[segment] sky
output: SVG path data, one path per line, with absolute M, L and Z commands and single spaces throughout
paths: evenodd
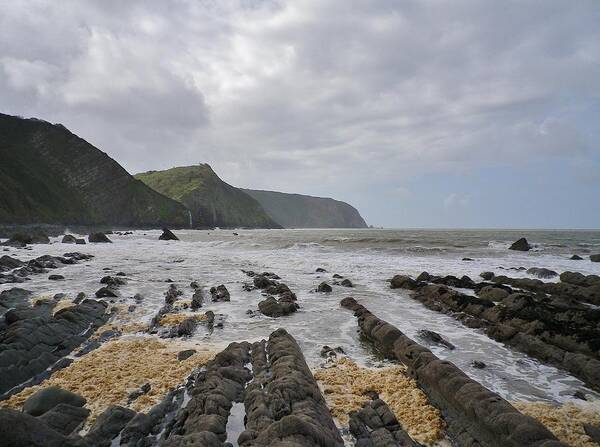
M 226 181 L 237 186 L 339 198 L 356 206 L 370 225 L 390 227 L 600 228 L 600 0 L 537 0 L 303 0 L 299 1 L 219 0 L 128 1 L 112 0 L 0 0 L 0 112 L 61 123 L 114 158 L 132 173 L 206 162 Z

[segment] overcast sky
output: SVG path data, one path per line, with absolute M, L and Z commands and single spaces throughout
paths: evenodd
M 392 0 L 349 1 L 345 0 L 243 1 L 0 0 L 0 111 L 61 123 L 113 157 L 132 173 L 208 161 L 225 181 L 232 185 L 336 197 L 355 205 L 370 224 L 392 227 L 600 227 L 600 1 Z

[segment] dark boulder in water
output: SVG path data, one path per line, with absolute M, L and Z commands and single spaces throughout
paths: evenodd
M 423 329 L 418 331 L 419 336 L 423 339 L 432 343 L 444 346 L 451 350 L 455 350 L 455 346 L 453 344 L 446 340 L 439 334 L 433 331 Z
M 264 315 L 272 317 L 278 317 L 288 315 L 294 312 L 298 309 L 298 305 L 292 301 L 282 300 L 283 299 L 278 300 L 271 296 L 269 296 L 258 304 L 259 309 Z
M 28 244 L 49 244 L 50 240 L 46 234 L 39 232 L 35 232 L 31 233 L 18 233 L 14 234 L 10 239 L 2 244 L 6 246 L 23 247 Z
M 520 238 L 520 239 L 513 243 L 509 248 L 509 249 L 519 251 L 528 251 L 532 248 L 528 242 L 525 238 Z
M 192 310 L 196 310 L 201 307 L 202 307 L 204 300 L 204 294 L 201 288 L 197 288 L 194 293 L 191 302 L 191 306 Z
M 570 260 L 582 260 L 584 259 L 580 256 L 575 254 L 570 257 Z
M 79 239 L 76 239 L 76 244 L 80 245 L 84 245 L 86 244 L 85 239 L 81 238 L 77 238 Z
M 159 240 L 179 240 L 179 238 L 171 231 L 167 228 L 166 227 L 162 229 L 163 233 L 159 236 Z
M 61 242 L 64 243 L 68 243 L 72 244 L 77 242 L 77 238 L 76 238 L 72 235 L 67 234 L 65 235 L 64 235 Z
M 554 277 L 558 276 L 558 273 L 552 270 L 545 268 L 531 267 L 533 268 L 530 268 L 526 271 L 528 274 L 536 276 L 540 278 L 545 279 Z
M 95 293 L 96 297 L 101 298 L 113 297 L 117 297 L 118 295 L 114 288 L 110 287 L 103 287 L 96 291 Z
M 479 276 L 485 280 L 489 281 L 490 280 L 496 275 L 492 272 L 487 271 L 485 272 L 481 272 Z
M 185 350 L 178 352 L 177 358 L 179 361 L 183 361 L 186 360 L 197 352 L 195 349 L 187 349 L 189 350 Z
M 343 279 L 340 283 L 340 285 L 344 287 L 348 287 L 350 288 L 354 287 L 353 283 L 348 279 Z
M 112 242 L 105 234 L 101 232 L 96 232 L 98 233 L 93 233 L 88 236 L 88 241 L 91 243 L 110 243 Z
M 317 292 L 328 293 L 332 292 L 332 287 L 328 284 L 325 282 L 323 282 L 319 284 L 316 290 Z
M 590 260 L 593 262 L 600 262 L 600 254 L 592 254 L 594 255 L 590 255 Z
M 221 302 L 225 301 L 226 302 L 230 301 L 230 294 L 225 285 L 221 284 L 221 285 L 214 287 L 211 288 L 210 291 L 212 297 L 212 301 L 215 302 Z
M 63 275 L 53 274 L 51 275 L 49 275 L 48 279 L 51 280 L 63 280 L 65 279 Z

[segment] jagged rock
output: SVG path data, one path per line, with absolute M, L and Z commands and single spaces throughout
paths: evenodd
M 485 362 L 474 360 L 471 362 L 471 366 L 474 368 L 479 369 L 484 369 L 486 366 Z
M 196 288 L 196 289 L 192 297 L 191 304 L 191 306 L 192 310 L 196 310 L 203 306 L 204 298 L 204 294 L 201 288 Z
M 469 377 L 449 361 L 442 361 L 427 349 L 410 339 L 397 328 L 378 318 L 352 298 L 346 298 L 341 301 L 342 306 L 353 311 L 356 317 L 363 336 L 374 344 L 375 348 L 388 358 L 400 361 L 406 365 L 411 376 L 416 379 L 420 387 L 427 395 L 431 403 L 439 408 L 448 424 L 448 432 L 461 440 L 460 444 L 487 447 L 497 446 L 510 447 L 521 447 L 527 445 L 536 445 L 550 447 L 566 447 L 546 427 L 536 420 L 521 413 L 505 400 Z
M 510 250 L 523 251 L 528 251 L 532 248 L 528 242 L 525 238 L 521 238 L 512 244 L 509 248 Z
M 594 255 L 590 255 L 590 258 L 591 262 L 600 262 L 600 254 L 592 254 Z
M 343 279 L 340 283 L 341 286 L 346 287 L 353 288 L 354 286 L 350 279 Z
M 600 444 L 600 426 L 598 425 L 594 425 L 585 423 L 583 426 L 585 434 L 589 436 L 595 444 Z
M 93 233 L 88 236 L 88 242 L 93 243 L 110 243 L 112 242 L 105 234 L 101 232 L 96 232 L 98 233 Z
M 17 411 L 9 408 L 0 408 L 0 432 L 2 445 L 9 447 L 70 447 L 65 436 L 49 427 L 37 418 L 22 412 Z
M 151 387 L 150 383 L 145 383 L 138 389 L 132 392 L 128 395 L 128 405 L 130 404 L 141 396 L 148 393 L 151 389 Z
M 316 268 L 315 272 L 320 273 L 326 273 L 327 271 L 326 269 L 319 267 L 320 268 Z
M 76 237 L 72 235 L 67 234 L 65 235 L 64 235 L 61 242 L 64 243 L 73 244 L 77 242 L 77 238 Z
M 51 275 L 49 275 L 48 279 L 51 280 L 63 280 L 65 279 L 63 275 L 53 274 Z
M 362 410 L 351 412 L 349 422 L 349 429 L 356 439 L 356 447 L 394 447 L 398 446 L 409 447 L 421 447 L 421 444 L 414 441 L 402 427 L 392 411 L 384 401 L 376 397 L 374 400 L 368 401 L 364 404 Z
M 451 350 L 455 350 L 455 346 L 453 344 L 446 340 L 439 334 L 433 331 L 423 329 L 418 331 L 419 336 L 423 339 L 432 343 L 442 345 L 446 347 Z
M 12 270 L 12 269 L 20 267 L 26 264 L 18 259 L 11 257 L 7 255 L 3 255 L 0 259 L 0 271 Z
M 395 275 L 390 282 L 390 288 L 394 289 L 401 288 L 406 289 L 413 290 L 423 285 L 422 280 L 416 280 L 406 275 Z M 420 274 L 419 278 L 423 277 Z
M 494 273 L 492 272 L 481 272 L 479 276 L 485 280 L 487 281 L 491 280 L 494 276 Z
M 257 275 L 253 277 L 253 284 L 255 288 L 260 289 L 266 289 L 267 287 L 275 285 L 275 282 L 262 275 Z
M 101 288 L 95 292 L 95 296 L 99 298 L 117 297 L 118 295 L 115 289 L 111 287 L 103 287 Z
M 38 391 L 29 397 L 23 405 L 23 410 L 24 412 L 33 416 L 40 416 L 53 408 L 59 404 L 66 404 L 78 407 L 82 407 L 86 404 L 86 399 L 76 394 L 58 387 L 52 386 Z
M 79 239 L 76 239 L 75 243 L 79 245 L 85 245 L 86 243 L 85 239 L 81 238 L 77 238 Z
M 73 360 L 68 359 L 60 360 L 80 345 L 99 327 L 107 321 L 106 303 L 93 300 L 85 300 L 79 304 L 52 313 L 54 303 L 48 304 L 43 303 L 33 307 L 24 306 L 13 309 L 5 314 L 5 320 L 8 325 L 4 331 L 0 333 L 0 399 L 6 391 L 17 392 L 13 387 L 34 378 L 37 383 L 52 373 L 54 369 L 64 367 Z
M 100 281 L 101 284 L 105 284 L 108 288 L 109 287 L 115 288 L 126 284 L 126 280 L 117 277 L 109 276 L 104 276 Z
M 212 297 L 212 301 L 215 302 L 221 302 L 225 301 L 226 302 L 230 301 L 230 295 L 225 285 L 221 284 L 221 285 L 215 287 L 211 287 L 210 292 Z
M 58 432 L 64 435 L 69 435 L 82 426 L 84 422 L 90 414 L 90 409 L 80 407 L 62 403 L 57 405 L 39 417 L 39 420 L 45 423 L 49 427 Z
M 526 271 L 527 273 L 538 277 L 539 278 L 546 279 L 558 276 L 558 273 L 552 270 L 545 268 L 531 267 L 533 268 L 530 268 Z
M 170 332 L 169 337 L 187 337 L 192 336 L 198 324 L 198 319 L 195 317 L 189 317 L 184 320 L 176 326 L 172 328 Z
M 88 445 L 103 447 L 109 447 L 112 441 L 123 429 L 126 425 L 136 414 L 133 410 L 119 406 L 111 406 L 98 417 L 93 425 L 84 439 Z
M 497 287 L 493 285 L 488 285 L 483 287 L 477 291 L 477 294 L 480 298 L 496 302 L 500 302 L 510 294 L 507 291 L 500 287 Z
M 573 260 L 582 260 L 584 259 L 580 256 L 575 254 L 573 255 L 568 259 Z
M 319 284 L 316 290 L 318 292 L 324 293 L 328 293 L 332 292 L 332 287 L 328 284 L 325 282 L 323 282 Z
M 191 288 L 196 290 L 197 289 L 201 288 L 200 284 L 196 281 L 192 281 L 190 284 L 190 286 Z
M 165 294 L 165 303 L 170 304 L 168 305 L 173 305 L 179 296 L 183 295 L 183 292 L 177 288 L 176 284 L 171 284 L 167 290 Z
M 162 229 L 163 233 L 159 236 L 159 240 L 179 240 L 179 238 L 171 231 L 167 228 L 166 227 Z
M 298 309 L 298 305 L 293 302 L 278 300 L 271 296 L 269 296 L 264 300 L 259 302 L 258 307 L 261 313 L 267 316 L 274 317 L 278 317 L 288 315 L 294 312 Z

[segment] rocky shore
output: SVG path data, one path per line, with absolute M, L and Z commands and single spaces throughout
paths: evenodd
M 600 442 L 600 413 L 593 389 L 600 391 L 600 276 L 540 267 L 498 269 L 468 276 L 422 274 L 370 277 L 323 262 L 296 270 L 260 263 L 231 267 L 226 272 L 213 275 L 202 270 L 187 262 L 182 251 L 162 256 L 148 277 L 141 276 L 135 266 L 145 258 L 129 255 L 126 262 L 101 262 L 129 234 L 101 233 L 88 236 L 90 254 L 57 252 L 61 238 L 48 245 L 53 250 L 28 253 L 28 246 L 6 245 L 7 255 L 0 257 L 0 441 L 1 446 L 87 446 L 328 447 L 421 447 L 592 447 Z M 581 380 L 564 402 L 510 398 L 480 378 L 487 372 L 498 377 L 491 354 L 481 351 L 469 367 L 445 360 L 444 354 L 465 351 L 465 345 L 451 333 L 429 325 L 426 317 L 444 319 L 481 339 L 497 341 L 526 360 L 536 359 Z M 411 332 L 405 332 L 404 314 L 395 312 L 392 302 L 404 300 L 424 315 Z M 156 250 L 177 250 L 183 239 L 166 229 L 151 236 Z M 235 323 L 254 328 L 256 336 L 232 337 Z M 72 287 L 75 276 L 87 274 L 82 290 Z M 300 329 L 319 333 L 311 339 Z M 365 293 L 365 283 L 379 286 Z

